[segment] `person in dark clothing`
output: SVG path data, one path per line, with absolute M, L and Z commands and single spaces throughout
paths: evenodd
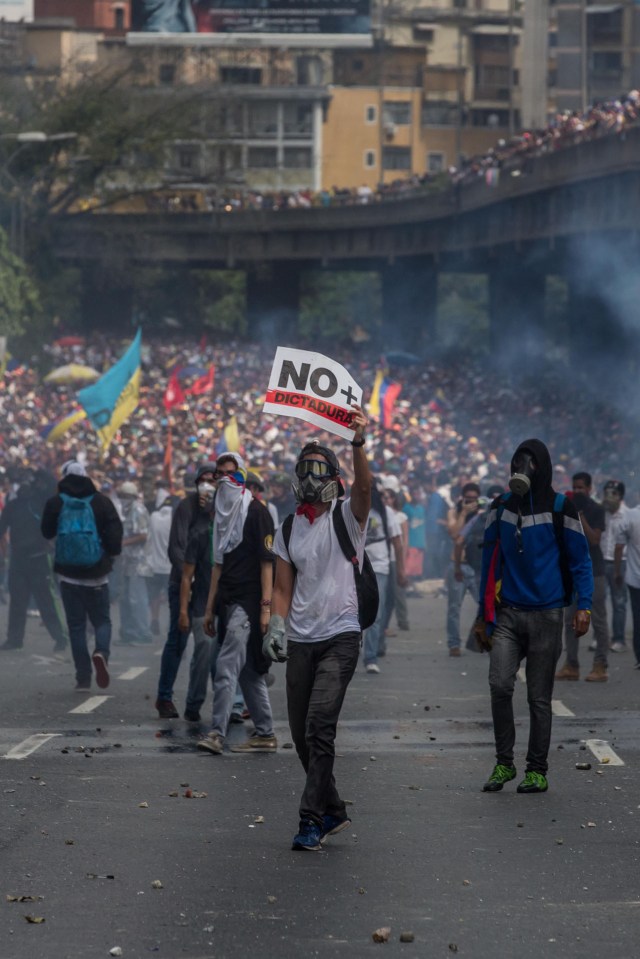
M 121 553 L 123 530 L 122 523 L 111 500 L 98 491 L 82 465 L 75 461 L 69 461 L 62 466 L 62 475 L 57 494 L 50 498 L 45 505 L 41 525 L 42 536 L 49 540 L 62 534 L 61 518 L 67 500 L 87 500 L 92 511 L 95 522 L 95 529 L 102 551 L 101 557 L 93 565 L 87 565 L 82 554 L 83 543 L 78 540 L 77 563 L 61 560 L 58 550 L 54 567 L 59 579 L 76 673 L 76 689 L 86 690 L 91 688 L 92 662 L 96 673 L 96 683 L 102 689 L 109 685 L 108 659 L 110 654 L 111 626 L 108 577 L 113 565 L 113 558 Z M 87 642 L 87 617 L 95 631 L 95 649 L 90 657 Z M 70 552 L 75 552 L 72 537 L 78 533 L 68 533 L 71 541 Z M 86 534 L 79 534 L 82 539 Z
M 497 762 L 482 790 L 495 793 L 516 776 L 514 761 L 515 727 L 512 701 L 516 675 L 522 660 L 526 658 L 526 679 L 530 718 L 530 730 L 525 776 L 518 786 L 518 793 L 539 793 L 548 790 L 547 773 L 552 721 L 551 701 L 555 670 L 562 648 L 563 609 L 570 604 L 574 591 L 577 596 L 573 627 L 578 637 L 589 630 L 593 580 L 588 544 L 577 512 L 569 497 L 557 497 L 551 485 L 552 467 L 548 449 L 539 439 L 529 439 L 518 447 L 511 462 L 510 494 L 497 498 L 490 507 L 485 527 L 480 592 L 480 608 L 475 630 L 479 645 L 490 650 L 489 680 Z
M 591 497 L 592 481 L 589 473 L 579 472 L 572 477 L 572 501 L 578 512 L 589 546 L 593 572 L 594 584 L 591 621 L 596 645 L 592 669 L 584 679 L 588 682 L 607 682 L 609 634 L 606 607 L 606 588 L 605 563 L 600 544 L 605 528 L 605 509 Z M 579 637 L 574 634 L 572 624 L 576 606 L 573 604 L 565 610 L 565 636 L 566 662 L 556 674 L 555 679 L 574 681 L 579 679 L 579 662 L 578 657 Z
M 215 462 L 203 462 L 196 471 L 196 491 L 187 495 L 178 505 L 173 516 L 169 538 L 168 555 L 171 562 L 171 570 L 168 589 L 169 619 L 169 629 L 162 655 L 157 697 L 155 706 L 161 719 L 178 718 L 179 714 L 173 702 L 173 689 L 183 654 L 187 644 L 190 630 L 181 630 L 179 626 L 180 608 L 180 591 L 185 553 L 191 533 L 198 529 L 209 530 L 213 501 L 216 466 Z M 191 678 L 197 689 L 201 685 L 193 670 Z M 204 682 L 205 686 L 209 668 L 207 663 Z
M 51 551 L 41 532 L 41 519 L 46 500 L 55 490 L 55 479 L 46 470 L 28 471 L 18 489 L 16 497 L 7 503 L 0 517 L 0 542 L 8 531 L 10 535 L 10 556 L 8 577 L 9 607 L 7 639 L 0 650 L 15 650 L 23 647 L 29 597 L 33 595 L 45 626 L 54 641 L 54 651 L 61 652 L 66 648 L 67 638 L 52 571 Z
M 198 523 L 190 534 L 185 552 L 180 593 L 180 614 L 178 624 L 181 634 L 188 634 L 191 628 L 194 638 L 194 647 L 190 669 L 190 680 L 185 707 L 184 718 L 192 723 L 200 720 L 200 709 L 206 698 L 209 671 L 212 661 L 213 638 L 207 634 L 204 628 L 204 621 L 212 571 L 211 542 L 211 522 L 207 526 Z

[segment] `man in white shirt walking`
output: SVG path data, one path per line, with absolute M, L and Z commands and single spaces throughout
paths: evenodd
M 605 483 L 602 504 L 605 510 L 605 527 L 600 544 L 605 563 L 605 576 L 612 604 L 612 637 L 610 650 L 617 653 L 626 651 L 625 633 L 627 604 L 627 585 L 622 581 L 620 585 L 616 585 L 615 574 L 615 548 L 619 532 L 630 509 L 624 504 L 625 484 L 617 480 L 610 480 Z M 626 570 L 626 549 L 623 549 L 620 570 L 623 580 Z
M 358 562 L 362 568 L 367 523 L 371 501 L 371 476 L 364 448 L 367 419 L 359 406 L 355 406 L 351 424 L 356 433 L 352 442 L 354 478 L 350 497 L 339 504 L 337 499 L 344 495 L 338 460 L 331 450 L 314 442 L 304 446 L 296 465 L 295 493 L 299 504 L 285 539 L 286 521 L 278 531 L 273 548 L 277 558 L 271 620 L 262 650 L 275 661 L 287 661 L 287 698 L 289 722 L 296 750 L 306 773 L 306 782 L 300 804 L 300 826 L 292 844 L 295 850 L 321 850 L 321 841 L 350 825 L 344 801 L 339 797 L 333 773 L 336 729 L 345 694 L 357 664 L 362 637 L 353 562 L 346 559 L 335 528 L 334 514 L 339 508 Z

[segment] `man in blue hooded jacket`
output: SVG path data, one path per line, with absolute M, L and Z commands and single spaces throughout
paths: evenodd
M 576 596 L 576 611 L 572 625 L 578 637 L 589 631 L 593 578 L 589 548 L 577 511 L 569 499 L 556 494 L 551 486 L 552 468 L 549 452 L 542 441 L 532 438 L 519 445 L 511 462 L 510 493 L 496 499 L 489 510 L 485 529 L 480 594 L 480 609 L 476 629 L 479 643 L 490 649 L 489 679 L 497 763 L 482 790 L 494 793 L 516 777 L 514 762 L 515 728 L 512 700 L 516 675 L 522 660 L 526 658 L 526 678 L 530 720 L 530 729 L 525 775 L 517 790 L 521 793 L 540 793 L 548 790 L 547 773 L 552 720 L 551 702 L 556 666 L 562 650 L 563 610 Z

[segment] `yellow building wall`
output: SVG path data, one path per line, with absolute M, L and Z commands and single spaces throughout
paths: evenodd
M 417 89 L 385 87 L 383 93 L 377 87 L 334 87 L 330 88 L 331 98 L 323 127 L 322 148 L 322 188 L 368 186 L 374 188 L 381 182 L 381 151 L 384 146 L 411 147 L 412 170 L 385 170 L 384 181 L 389 182 L 418 171 L 421 138 L 420 129 L 421 91 Z M 411 122 L 407 124 L 394 124 L 393 134 L 384 118 L 384 102 L 411 102 Z M 369 168 L 366 164 L 367 153 L 373 153 L 374 165 Z M 374 113 L 373 121 L 368 119 L 367 112 L 370 108 Z

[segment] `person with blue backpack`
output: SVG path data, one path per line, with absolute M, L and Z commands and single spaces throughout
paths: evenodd
M 525 775 L 516 790 L 520 793 L 539 793 L 548 790 L 547 771 L 552 722 L 551 702 L 556 666 L 561 654 L 564 610 L 576 596 L 573 628 L 577 637 L 589 630 L 593 589 L 593 576 L 588 543 L 573 502 L 552 489 L 552 463 L 547 447 L 539 439 L 529 439 L 519 445 L 511 461 L 510 492 L 496 498 L 489 509 L 485 528 L 480 589 L 480 607 L 475 629 L 478 644 L 490 652 L 489 680 L 497 762 L 482 791 L 497 792 L 517 776 L 514 762 L 515 726 L 512 700 L 516 676 L 522 660 L 526 658 L 526 681 L 530 718 L 530 728 Z
M 105 688 L 109 685 L 108 663 L 110 654 L 111 626 L 108 577 L 115 557 L 121 553 L 123 529 L 121 521 L 111 499 L 98 491 L 81 463 L 71 460 L 63 465 L 57 494 L 47 501 L 42 514 L 41 531 L 46 540 L 55 539 L 54 571 L 58 574 L 76 673 L 76 690 L 90 690 L 93 664 L 98 687 Z M 95 649 L 90 657 L 87 644 L 87 617 L 95 630 Z

